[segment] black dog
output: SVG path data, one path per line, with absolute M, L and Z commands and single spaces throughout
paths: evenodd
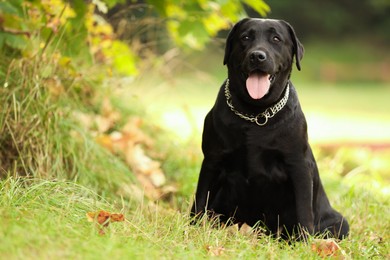
M 332 208 L 322 186 L 315 160 L 308 142 L 306 121 L 300 106 L 295 88 L 289 80 L 294 57 L 299 71 L 304 48 L 298 40 L 292 27 L 286 21 L 262 19 L 244 19 L 237 23 L 230 32 L 226 44 L 224 62 L 228 68 L 228 78 L 221 87 L 215 104 L 205 119 L 202 146 L 204 157 L 194 203 L 190 215 L 198 217 L 207 212 L 224 222 L 245 223 L 252 226 L 259 225 L 266 227 L 270 234 L 287 238 L 308 234 L 323 234 L 328 237 L 342 238 L 348 235 L 349 227 L 343 216 Z

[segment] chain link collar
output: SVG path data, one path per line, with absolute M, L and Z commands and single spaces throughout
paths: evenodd
M 289 84 L 287 84 L 286 90 L 283 98 L 277 103 L 271 107 L 267 108 L 265 111 L 258 114 L 254 116 L 255 115 L 249 115 L 241 113 L 235 109 L 235 108 L 232 103 L 232 97 L 230 93 L 229 86 L 229 79 L 227 79 L 225 85 L 225 95 L 227 104 L 231 110 L 233 112 L 242 119 L 255 123 L 260 126 L 264 126 L 268 121 L 269 118 L 271 118 L 277 114 L 286 104 L 288 100 L 289 94 Z M 263 119 L 264 120 L 259 121 L 262 117 Z

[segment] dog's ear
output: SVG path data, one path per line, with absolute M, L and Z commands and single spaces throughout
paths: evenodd
M 303 46 L 298 39 L 294 30 L 292 26 L 288 23 L 284 21 L 282 21 L 287 28 L 290 34 L 293 44 L 293 53 L 295 56 L 297 70 L 301 70 L 300 62 L 303 57 L 304 52 L 304 48 Z
M 227 38 L 225 48 L 225 52 L 223 64 L 226 65 L 228 62 L 232 48 L 233 40 L 234 36 L 238 30 L 238 29 L 241 25 L 243 23 L 248 20 L 250 19 L 248 18 L 244 18 L 235 24 L 229 33 Z

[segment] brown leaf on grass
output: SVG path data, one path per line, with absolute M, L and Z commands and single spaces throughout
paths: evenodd
M 237 224 L 233 224 L 235 225 L 225 226 L 226 225 L 222 226 L 226 229 L 226 231 L 229 233 L 233 235 L 238 233 L 239 231 L 239 225 Z
M 100 225 L 108 226 L 109 222 L 108 220 L 109 220 L 111 214 L 109 212 L 101 210 L 102 211 L 96 212 L 89 212 L 86 214 L 89 222 L 95 222 L 99 224 Z
M 122 156 L 123 159 L 132 170 L 136 176 L 143 189 L 146 196 L 152 199 L 169 198 L 169 196 L 175 192 L 175 189 L 171 187 L 165 187 L 166 179 L 164 172 L 162 171 L 160 162 L 153 159 L 148 155 L 145 149 L 151 148 L 153 144 L 153 140 L 142 131 L 141 127 L 143 122 L 141 118 L 137 117 L 130 118 L 126 124 L 120 129 L 109 134 L 108 131 L 112 129 L 121 117 L 121 114 L 114 109 L 109 99 L 104 97 L 101 105 L 100 114 L 93 115 L 79 112 L 74 113 L 75 118 L 87 129 L 96 134 L 96 142 L 104 147 L 114 154 Z
M 94 118 L 94 125 L 93 125 L 95 129 L 96 129 L 98 133 L 103 133 L 107 131 L 114 125 L 114 121 L 110 118 L 99 115 L 96 115 Z
M 216 246 L 206 245 L 205 248 L 209 255 L 214 256 L 219 256 L 223 255 L 223 254 L 226 249 L 222 246 Z
M 101 210 L 97 212 L 89 212 L 86 214 L 88 222 L 95 222 L 97 225 L 99 229 L 99 233 L 100 235 L 104 235 L 105 234 L 104 227 L 108 227 L 108 225 L 112 222 L 123 222 L 125 219 L 123 214 L 113 213 L 108 212 L 103 210 Z
M 256 234 L 253 231 L 252 227 L 245 223 L 240 227 L 239 233 L 240 231 L 240 235 L 241 234 L 245 236 L 251 236 Z
M 132 149 L 128 149 L 126 155 L 126 161 L 137 175 L 141 175 L 146 176 L 148 181 L 155 187 L 160 187 L 164 185 L 166 181 L 165 175 L 162 171 L 160 163 L 152 159 L 146 155 L 144 150 L 141 145 L 135 145 Z
M 99 115 L 93 115 L 80 112 L 75 112 L 74 111 L 73 116 L 84 128 L 93 132 L 94 133 L 98 133 L 100 134 L 105 132 L 109 130 L 114 125 L 115 121 L 111 118 L 106 117 Z
M 100 114 L 89 114 L 81 112 L 74 112 L 73 115 L 76 120 L 86 129 L 98 134 L 103 134 L 114 127 L 114 125 L 121 119 L 121 114 L 113 108 L 109 99 L 105 98 L 102 102 Z
M 370 233 L 369 237 L 368 237 L 370 242 L 378 243 L 379 244 L 384 242 L 384 241 L 383 237 L 379 236 L 379 235 L 374 233 Z
M 100 135 L 95 138 L 96 142 L 102 146 L 107 149 L 111 152 L 114 152 L 112 137 L 111 139 L 110 135 L 103 134 L 101 135 Z
M 345 253 L 336 242 L 332 239 L 316 239 L 312 242 L 311 247 L 312 251 L 316 252 L 320 257 L 324 258 L 341 259 L 345 259 Z
M 147 153 L 153 145 L 153 140 L 142 131 L 141 127 L 143 122 L 141 118 L 135 117 L 130 119 L 122 128 L 109 134 L 105 133 L 100 133 L 95 140 L 98 143 L 116 155 L 120 155 L 129 167 L 131 168 L 141 185 L 145 195 L 149 198 L 154 200 L 163 198 L 168 200 L 169 196 L 177 191 L 173 186 L 166 186 L 166 178 L 164 172 L 162 171 L 160 162 L 151 158 Z M 111 122 L 117 120 L 109 102 L 105 101 L 103 108 L 104 115 L 111 119 L 111 121 L 109 120 L 107 125 L 100 121 L 101 130 L 108 128 Z M 94 122 L 99 122 L 99 116 L 95 117 L 92 123 L 89 118 L 82 114 L 81 113 L 80 119 L 86 123 L 86 125 L 90 125 Z
M 123 156 L 125 161 L 135 174 L 138 180 L 141 185 L 146 196 L 152 199 L 168 198 L 177 190 L 172 186 L 166 188 L 166 178 L 164 172 L 162 171 L 160 162 L 153 159 L 148 155 L 146 149 L 151 147 L 153 143 L 152 139 L 147 136 L 141 129 L 142 121 L 140 118 L 136 117 L 135 118 L 131 118 L 123 128 L 110 134 L 102 134 L 95 138 L 97 142 L 112 152 Z M 111 109 L 107 108 L 108 112 Z
M 111 103 L 110 99 L 106 97 L 103 100 L 101 108 L 101 115 L 106 118 L 113 122 L 116 122 L 120 120 L 121 116 L 121 114 L 116 110 L 114 108 Z
M 128 121 L 123 127 L 121 131 L 123 134 L 129 136 L 134 142 L 135 143 L 142 143 L 147 147 L 151 147 L 153 144 L 153 140 L 147 135 L 142 131 L 141 127 L 143 123 L 142 119 L 138 117 L 133 117 L 128 120 Z
M 111 213 L 110 220 L 112 222 L 123 222 L 125 219 L 123 214 L 113 213 L 112 215 Z
M 142 144 L 147 147 L 151 147 L 153 143 L 152 139 L 150 138 L 141 130 L 142 120 L 137 117 L 133 117 L 135 118 L 130 118 L 126 124 L 120 130 L 112 132 L 111 134 L 103 134 L 97 137 L 97 141 L 100 143 L 100 138 L 109 138 L 110 142 L 107 147 L 107 142 L 101 143 L 105 147 L 111 150 L 112 152 L 126 154 L 128 150 L 132 150 L 134 146 L 138 144 Z
M 256 236 L 255 232 L 253 231 L 252 227 L 245 223 L 243 223 L 240 227 L 239 224 L 236 224 L 225 227 L 228 233 L 232 234 L 236 234 L 238 233 L 244 236 Z

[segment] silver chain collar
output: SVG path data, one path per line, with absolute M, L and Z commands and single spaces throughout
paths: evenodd
M 289 97 L 289 84 L 287 84 L 286 90 L 283 98 L 277 103 L 271 107 L 267 108 L 265 111 L 258 114 L 254 116 L 252 115 L 248 115 L 241 113 L 235 109 L 235 108 L 232 103 L 232 97 L 230 93 L 229 86 L 229 79 L 227 79 L 225 85 L 225 95 L 227 104 L 231 110 L 233 112 L 242 119 L 255 123 L 260 126 L 264 126 L 268 121 L 269 118 L 271 118 L 281 110 L 283 109 L 287 102 Z M 262 123 L 259 120 L 260 118 L 264 118 Z

